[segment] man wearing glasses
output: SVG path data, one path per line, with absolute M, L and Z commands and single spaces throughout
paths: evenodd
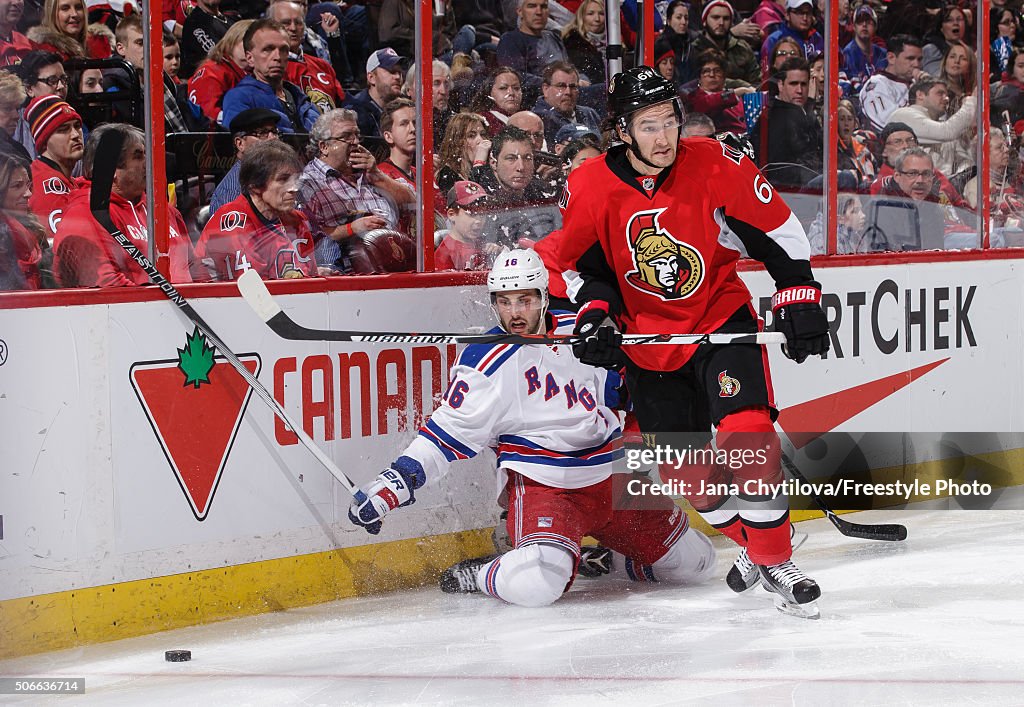
M 360 144 L 359 116 L 352 110 L 343 108 L 329 111 L 317 120 L 310 133 L 310 144 L 316 155 L 305 167 L 299 181 L 299 205 L 308 217 L 316 243 L 317 263 L 344 273 L 353 271 L 350 253 L 351 240 L 379 228 L 397 229 L 399 225 L 399 209 L 416 201 L 413 191 L 386 175 L 379 167 L 372 153 Z
M 210 210 L 211 215 L 215 214 L 220 207 L 238 198 L 242 194 L 239 182 L 239 173 L 241 161 L 244 154 L 251 146 L 267 140 L 276 140 L 279 136 L 277 125 L 280 116 L 274 111 L 263 108 L 252 108 L 241 112 L 232 120 L 229 127 L 232 135 L 236 152 L 236 161 L 218 184 L 211 197 Z
M 892 250 L 943 249 L 950 238 L 951 247 L 978 247 L 977 238 L 964 240 L 963 234 L 976 233 L 973 228 L 965 224 L 955 206 L 941 189 L 931 155 L 921 147 L 910 147 L 899 153 L 894 159 L 892 175 L 884 179 L 879 193 L 883 197 L 894 198 L 917 210 L 916 225 L 894 209 L 880 209 L 871 226 L 875 227 L 875 249 Z M 970 208 L 964 202 L 962 208 Z
M 313 104 L 322 112 L 339 107 L 345 98 L 345 94 L 330 63 L 316 56 L 304 52 L 302 43 L 306 32 L 304 5 L 288 0 L 281 0 L 273 3 L 268 10 L 268 16 L 279 23 L 284 29 L 289 41 L 289 52 L 286 76 L 287 80 L 301 88 Z
M 882 193 L 886 181 L 894 176 L 894 167 L 897 157 L 906 149 L 919 147 L 917 136 L 913 128 L 908 124 L 894 121 L 889 123 L 882 132 L 880 136 L 883 162 L 878 171 L 876 178 L 870 186 L 870 194 L 875 195 Z M 935 169 L 935 182 L 943 197 L 944 201 L 958 208 L 970 208 L 956 188 L 942 172 Z
M 712 0 L 702 10 L 702 33 L 694 41 L 690 49 L 687 64 L 693 70 L 695 58 L 712 48 L 725 55 L 724 71 L 726 79 L 744 82 L 753 86 L 760 86 L 762 73 L 754 48 L 746 40 L 736 37 L 732 32 L 735 16 L 735 11 L 731 4 L 725 0 Z M 683 78 L 683 82 L 698 77 L 689 76 Z
M 776 43 L 785 36 L 795 39 L 803 48 L 805 58 L 824 52 L 824 40 L 822 35 L 814 28 L 815 14 L 812 0 L 786 0 L 786 23 L 781 26 L 765 40 L 761 52 L 761 61 L 763 66 L 767 66 L 768 59 Z
M 59 55 L 47 51 L 35 50 L 26 54 L 14 71 L 23 82 L 29 100 L 46 96 L 55 96 L 62 100 L 66 100 L 68 89 L 68 78 Z M 32 160 L 37 156 L 35 144 L 30 127 L 25 118 L 23 109 L 12 138 L 25 147 Z
M 533 111 L 542 118 L 544 124 L 545 138 L 548 145 L 553 145 L 559 129 L 568 124 L 582 124 L 596 131 L 600 130 L 600 117 L 593 108 L 577 105 L 580 89 L 578 72 L 570 63 L 555 60 L 544 69 L 542 81 L 542 96 L 533 107 Z

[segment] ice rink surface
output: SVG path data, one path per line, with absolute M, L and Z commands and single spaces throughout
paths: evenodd
M 707 585 L 686 589 L 603 580 L 578 580 L 569 594 L 548 609 L 519 609 L 481 595 L 445 595 L 432 588 L 343 601 L 1 662 L 0 675 L 86 677 L 86 695 L 25 698 L 0 697 L 0 703 L 137 705 L 340 705 L 344 704 L 565 705 L 625 704 L 660 705 L 1024 705 L 1024 511 L 866 511 L 847 517 L 862 522 L 902 522 L 909 528 L 909 540 L 897 544 L 843 538 L 824 518 L 796 525 L 808 538 L 794 558 L 822 586 L 821 620 L 812 621 L 781 615 L 760 587 L 744 595 L 733 595 L 722 580 L 737 551 L 718 537 L 718 577 Z M 165 663 L 165 649 L 191 649 L 191 663 Z

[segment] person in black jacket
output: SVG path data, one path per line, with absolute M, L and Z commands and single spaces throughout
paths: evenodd
M 182 63 L 179 75 L 184 78 L 190 77 L 215 45 L 226 33 L 234 20 L 220 11 L 221 0 L 197 0 L 195 8 L 190 12 L 183 25 L 181 43 Z
M 822 127 L 806 106 L 809 82 L 809 66 L 806 60 L 796 57 L 787 60 L 780 69 L 778 82 L 779 94 L 767 110 L 760 123 L 754 141 L 755 146 L 760 145 L 765 174 L 775 187 L 787 187 L 798 188 L 822 173 L 823 147 Z
M 571 64 L 577 68 L 581 78 L 587 80 L 593 85 L 606 82 L 605 53 L 607 44 L 604 3 L 600 0 L 584 0 L 577 9 L 573 19 L 562 31 L 563 42 Z

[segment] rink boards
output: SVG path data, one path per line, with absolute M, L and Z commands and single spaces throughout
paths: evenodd
M 157 292 L 8 294 L 0 298 L 0 587 L 0 658 L 414 585 L 462 557 L 487 552 L 497 513 L 491 454 L 455 465 L 441 483 L 418 493 L 416 504 L 388 517 L 383 533 L 373 538 L 346 521 L 349 496 L 223 362 L 190 337 L 192 326 Z M 770 350 L 780 426 L 799 448 L 822 432 L 942 432 L 957 444 L 880 451 L 874 468 L 926 466 L 958 453 L 1015 460 L 1022 446 L 1020 353 L 1024 348 L 1021 262 L 1008 252 L 982 259 L 967 255 L 911 256 L 875 265 L 835 257 L 815 270 L 826 293 L 824 304 L 833 328 L 833 354 L 797 366 Z M 445 387 L 457 350 L 448 346 L 373 346 L 284 341 L 263 326 L 227 284 L 183 288 L 205 319 L 355 482 L 366 483 L 406 445 Z M 318 292 L 316 283 L 275 283 L 271 289 L 292 318 L 309 327 L 398 331 L 461 331 L 492 326 L 492 313 L 478 275 L 339 279 L 331 292 Z M 762 311 L 775 288 L 765 271 L 742 273 Z

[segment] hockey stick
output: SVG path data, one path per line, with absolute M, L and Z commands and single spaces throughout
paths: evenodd
M 353 496 L 358 504 L 367 500 L 365 495 L 332 461 L 301 428 L 270 393 L 214 332 L 193 307 L 155 267 L 143 253 L 114 224 L 110 215 L 110 198 L 114 175 L 123 148 L 124 136 L 120 131 L 112 130 L 102 134 L 97 150 L 93 169 L 90 199 L 90 209 L 94 217 L 163 292 L 197 327 L 238 372 L 252 389 L 291 429 L 302 443 L 316 458 Z M 379 532 L 379 526 L 369 532 Z
M 571 345 L 580 339 L 576 336 L 549 337 L 540 335 L 432 333 L 365 332 L 307 328 L 292 320 L 273 299 L 262 278 L 253 270 L 247 270 L 237 280 L 237 286 L 243 297 L 257 315 L 280 337 L 290 340 L 336 341 L 378 343 L 445 344 L 514 344 Z M 785 344 L 785 336 L 779 332 L 761 332 L 757 333 L 665 334 L 624 334 L 622 344 Z
M 838 530 L 843 535 L 860 539 L 886 541 L 904 541 L 907 537 L 907 530 L 905 526 L 898 524 L 861 524 L 845 520 L 832 511 L 818 495 L 812 491 L 809 495 L 812 500 Z M 787 454 L 783 451 L 781 458 L 784 467 L 794 478 L 805 484 L 810 483 Z

